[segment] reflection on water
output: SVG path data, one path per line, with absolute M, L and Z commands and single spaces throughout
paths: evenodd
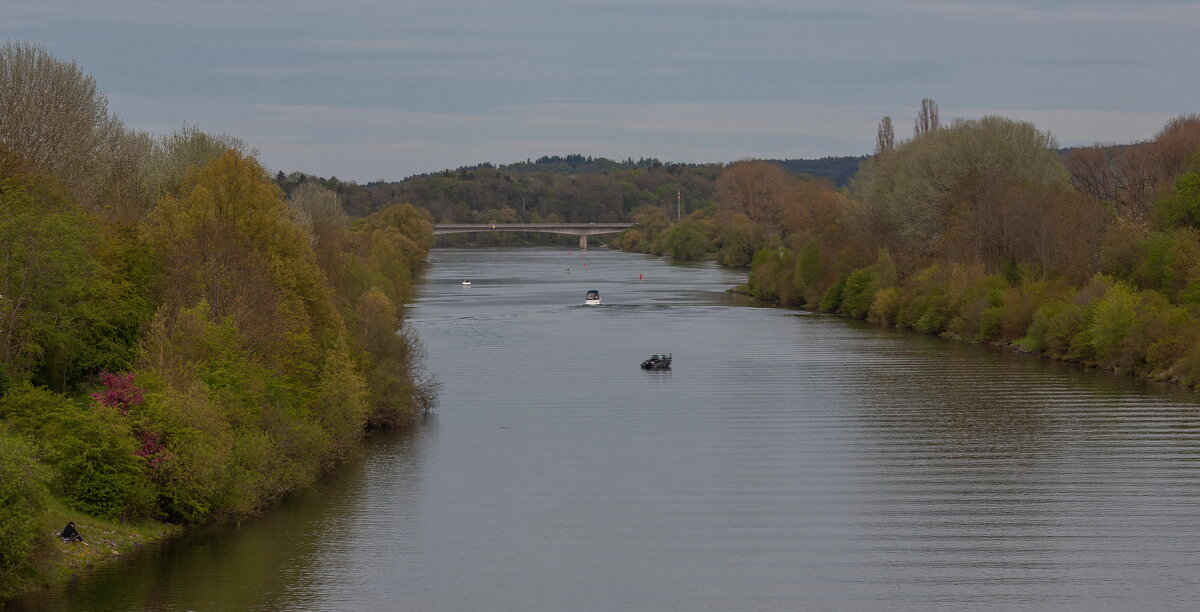
M 444 384 L 439 413 L 414 431 L 374 439 L 361 460 L 259 519 L 175 541 L 27 605 L 67 609 L 450 610 L 1057 610 L 1194 609 L 1200 607 L 1200 488 L 1198 482 L 1200 403 L 1192 393 L 1012 354 L 795 311 L 748 307 L 722 290 L 743 280 L 709 265 L 673 266 L 655 258 L 603 251 L 436 250 L 410 318 L 428 347 L 430 369 Z M 638 364 L 652 353 L 675 355 L 670 372 L 643 372 Z M 599 289 L 604 305 L 581 307 L 586 290 Z

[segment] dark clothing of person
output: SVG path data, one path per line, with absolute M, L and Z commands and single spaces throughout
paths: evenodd
M 83 541 L 81 534 L 76 530 L 73 521 L 67 524 L 59 534 L 63 539 L 65 541 Z

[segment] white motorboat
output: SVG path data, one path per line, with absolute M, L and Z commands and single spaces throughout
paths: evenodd
M 589 290 L 586 295 L 584 303 L 586 305 L 597 305 L 601 304 L 601 299 L 598 291 L 594 290 Z
M 472 285 L 471 281 L 467 280 L 463 280 L 461 284 L 465 287 L 468 287 Z

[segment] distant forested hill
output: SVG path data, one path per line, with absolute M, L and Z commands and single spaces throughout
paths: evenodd
M 406 202 L 430 211 L 437 222 L 509 223 L 514 222 L 621 222 L 630 219 L 633 211 L 646 206 L 679 207 L 684 214 L 710 205 L 714 197 L 714 181 L 724 166 L 716 165 L 694 166 L 654 162 L 644 168 L 603 159 L 559 158 L 555 161 L 520 164 L 521 171 L 482 165 L 413 176 L 398 182 L 379 182 L 363 185 L 320 178 L 322 185 L 340 194 L 349 215 L 362 216 L 391 203 Z M 288 192 L 312 177 L 297 173 L 285 176 L 280 173 L 275 180 Z M 571 166 L 610 167 L 600 171 L 568 173 L 562 169 Z M 528 166 L 545 166 L 554 170 L 529 171 Z
M 612 172 L 617 170 L 646 169 L 664 165 L 660 160 L 653 158 L 640 158 L 636 161 L 630 158 L 620 162 L 601 157 L 593 157 L 576 154 L 562 156 L 544 156 L 532 161 L 519 162 L 499 166 L 502 172 L 529 174 L 541 172 L 555 174 L 590 174 Z M 489 163 L 481 166 L 492 167 Z
M 314 179 L 339 194 L 349 215 L 364 216 L 393 203 L 407 202 L 430 211 L 438 222 L 516 222 L 520 221 L 615 222 L 630 221 L 635 210 L 649 205 L 685 214 L 712 205 L 715 194 L 715 183 L 726 164 L 690 164 L 666 163 L 654 158 L 617 160 L 573 154 L 562 156 L 549 156 L 499 166 L 488 163 L 408 177 L 399 181 L 375 182 L 363 185 L 334 178 L 324 179 L 299 173 L 277 174 L 276 181 L 288 194 L 306 180 Z M 769 160 L 794 173 L 823 178 L 842 188 L 854 174 L 865 156 L 812 159 Z
M 806 174 L 820 178 L 825 178 L 831 181 L 838 187 L 844 187 L 857 172 L 860 163 L 869 157 L 863 156 L 824 157 L 817 159 L 799 159 L 769 160 L 782 166 L 796 174 Z

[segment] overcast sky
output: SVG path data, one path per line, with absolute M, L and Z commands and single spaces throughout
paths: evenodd
M 1033 122 L 1067 145 L 1133 141 L 1151 137 L 1171 116 L 1200 112 L 1200 2 L 1146 1 L 940 1 L 662 0 L 394 1 L 85 2 L 0 0 L 0 38 L 38 42 L 59 58 L 74 59 L 97 80 L 113 111 L 132 127 L 163 134 L 187 124 L 245 139 L 271 170 L 301 171 L 363 182 L 484 162 L 507 163 L 547 155 L 581 154 L 614 158 L 649 157 L 682 162 L 725 162 L 745 158 L 803 158 L 871 153 L 879 118 L 892 115 L 898 137 L 907 137 L 922 97 L 937 101 L 943 120 L 997 114 Z

